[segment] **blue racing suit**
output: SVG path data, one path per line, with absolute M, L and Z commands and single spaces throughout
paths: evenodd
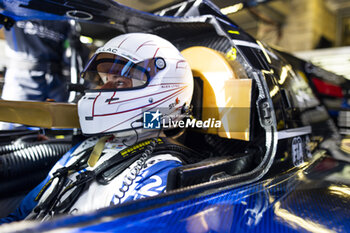
M 134 176 L 133 172 L 139 161 L 137 160 L 107 184 L 101 184 L 95 180 L 85 189 L 74 203 L 64 212 L 72 214 L 79 214 L 128 201 L 156 195 L 165 191 L 168 172 L 173 168 L 181 166 L 181 162 L 178 158 L 168 154 L 162 154 L 149 157 L 144 165 L 139 171 L 137 175 L 130 179 L 128 179 L 129 183 L 127 189 L 124 188 L 125 184 L 125 178 Z M 36 215 L 34 208 L 45 201 L 56 186 L 55 179 L 51 179 L 58 169 L 71 165 L 82 156 L 82 152 L 94 146 L 98 142 L 98 137 L 92 137 L 74 147 L 61 158 L 52 169 L 47 177 L 23 199 L 18 209 L 7 217 L 0 219 L 0 224 L 27 219 L 36 219 Z M 125 141 L 114 139 L 105 143 L 102 155 L 94 167 L 88 167 L 68 175 L 62 190 L 66 188 L 76 180 L 78 175 L 88 170 L 92 171 L 100 166 L 121 151 L 126 151 L 130 149 L 125 146 Z M 63 202 L 70 192 L 67 192 L 67 196 L 63 195 L 58 202 Z M 46 220 L 52 217 L 47 215 L 40 219 Z

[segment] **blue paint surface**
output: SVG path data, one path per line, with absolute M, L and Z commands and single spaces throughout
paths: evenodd
M 175 201 L 192 194 L 179 193 L 156 198 L 146 199 L 80 216 L 72 216 L 40 224 L 30 229 L 36 232 L 64 228 L 65 232 L 191 232 L 320 232 L 324 231 L 339 232 L 350 232 L 350 182 L 347 178 L 350 164 L 325 157 L 301 169 L 296 169 L 284 174 L 252 184 L 223 191 L 214 190 L 214 193 L 207 195 L 199 195 L 184 201 Z M 139 213 L 129 212 L 135 210 Z

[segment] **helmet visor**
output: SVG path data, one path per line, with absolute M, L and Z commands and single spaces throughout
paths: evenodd
M 154 77 L 157 72 L 157 70 L 154 64 L 155 59 L 151 59 L 147 60 L 137 63 L 135 63 L 123 57 L 114 54 L 108 53 L 99 53 L 94 56 L 84 70 L 82 74 L 83 78 L 88 81 L 91 86 L 91 89 L 102 90 L 111 90 L 134 89 L 141 88 L 147 85 L 152 77 Z

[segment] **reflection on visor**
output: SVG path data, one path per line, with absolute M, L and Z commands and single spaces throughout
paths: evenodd
M 145 86 L 149 82 L 150 78 L 154 77 L 157 71 L 156 67 L 154 65 L 154 59 L 150 59 L 136 64 L 131 61 L 124 58 L 120 56 L 108 53 L 101 53 L 94 56 L 91 60 L 86 68 L 83 72 L 83 78 L 88 81 L 92 84 L 92 88 L 97 89 L 122 89 L 139 88 Z

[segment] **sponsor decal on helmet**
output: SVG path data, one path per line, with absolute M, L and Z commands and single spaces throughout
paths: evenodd
M 169 110 L 173 108 L 177 105 L 178 105 L 180 101 L 178 97 L 177 97 L 173 103 L 169 104 Z
M 104 52 L 106 53 L 110 53 L 121 56 L 134 62 L 136 62 L 140 61 L 140 59 L 136 57 L 131 55 L 131 54 L 127 52 L 122 50 L 123 49 L 112 47 L 102 47 L 96 50 L 96 54 Z
M 108 48 L 102 47 L 98 49 L 97 49 L 96 53 L 107 52 L 111 53 L 116 54 L 118 53 L 118 49 L 116 48 Z

